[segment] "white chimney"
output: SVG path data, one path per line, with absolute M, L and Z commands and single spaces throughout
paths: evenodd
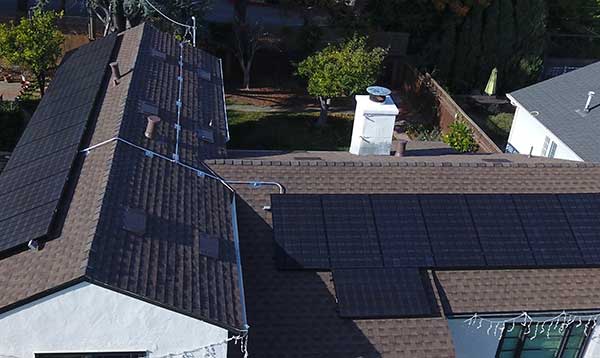
M 391 90 L 381 87 L 368 87 L 367 92 L 371 95 L 358 95 L 355 97 L 356 101 L 356 106 L 350 150 L 350 153 L 357 155 L 390 155 L 392 140 L 396 118 L 399 111 L 390 95 Z

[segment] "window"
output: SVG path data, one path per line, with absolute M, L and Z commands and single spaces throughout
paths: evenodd
M 35 358 L 139 358 L 146 357 L 146 352 L 100 352 L 96 353 L 88 352 L 83 353 L 57 353 L 39 354 L 35 354 Z
M 548 137 L 546 135 L 544 142 L 541 152 L 541 155 L 544 156 L 551 158 L 554 158 L 557 147 L 557 144 Z
M 547 154 L 550 143 L 550 138 L 546 136 L 544 142 L 541 152 L 541 156 L 546 156 Z
M 527 334 L 527 328 L 517 323 L 513 330 L 509 332 L 509 328 L 505 330 L 496 354 L 496 358 L 578 358 L 582 357 L 586 337 L 584 333 L 585 325 L 570 324 L 562 333 L 557 329 L 551 329 L 549 336 L 545 330 L 543 333 L 538 332 L 537 336 L 533 339 L 536 322 L 531 324 L 531 330 Z
M 550 148 L 548 153 L 548 157 L 550 158 L 554 158 L 557 147 L 557 144 L 555 142 L 551 142 Z

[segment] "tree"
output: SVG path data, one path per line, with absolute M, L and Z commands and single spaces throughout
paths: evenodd
M 460 119 L 455 121 L 450 124 L 448 133 L 442 136 L 443 142 L 447 144 L 452 148 L 457 151 L 463 153 L 470 152 L 474 152 L 478 150 L 478 145 L 474 138 L 471 128 L 467 125 L 465 121 Z
M 5 58 L 8 62 L 22 67 L 32 72 L 35 77 L 41 95 L 44 95 L 46 82 L 48 71 L 55 67 L 58 59 L 61 54 L 61 46 L 64 40 L 62 33 L 58 30 L 56 22 L 63 14 L 51 11 L 45 12 L 38 8 L 34 10 L 30 19 L 24 18 L 16 25 L 12 22 L 9 24 L 0 24 L 0 57 Z
M 256 53 L 262 48 L 276 45 L 276 39 L 266 32 L 259 23 L 251 24 L 247 22 L 247 12 L 248 0 L 234 0 L 233 43 L 233 52 L 241 67 L 243 74 L 243 88 L 247 90 L 250 88 L 250 76 L 253 63 Z
M 199 20 L 203 17 L 212 0 L 186 0 L 164 1 L 154 1 L 150 6 L 147 0 L 87 0 L 86 4 L 90 12 L 96 16 L 105 25 L 105 35 L 109 32 L 121 32 L 127 29 L 127 21 L 132 26 L 138 25 L 145 19 L 150 19 L 158 21 L 169 27 L 174 25 L 161 17 L 153 7 L 154 6 L 174 20 L 186 24 L 193 15 Z M 177 30 L 181 30 L 178 26 Z
M 366 45 L 366 37 L 355 36 L 340 45 L 331 45 L 307 58 L 298 65 L 298 74 L 308 80 L 308 90 L 309 94 L 318 98 L 321 110 L 317 125 L 325 125 L 332 98 L 352 95 L 363 91 L 369 86 L 375 83 L 387 51 L 381 48 L 368 49 Z

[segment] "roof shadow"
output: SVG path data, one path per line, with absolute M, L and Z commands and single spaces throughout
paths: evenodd
M 338 312 L 330 273 L 307 271 L 283 271 L 277 270 L 274 258 L 275 250 L 272 227 L 266 220 L 268 214 L 260 215 L 242 198 L 238 196 L 237 207 L 241 252 L 249 330 L 249 355 L 266 358 L 290 356 L 290 352 L 308 357 L 356 357 L 373 358 L 382 356 L 353 320 L 340 318 Z M 254 189 L 251 199 L 258 199 L 254 195 L 257 190 L 264 194 L 255 202 L 255 207 L 269 204 L 269 193 L 264 189 Z M 230 344 L 228 357 L 241 357 L 239 345 Z

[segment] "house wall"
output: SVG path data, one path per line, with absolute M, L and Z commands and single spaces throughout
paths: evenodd
M 456 354 L 456 358 L 494 358 L 500 342 L 500 333 L 494 336 L 493 332 L 494 328 L 491 329 L 489 336 L 487 333 L 488 325 L 484 325 L 479 329 L 475 326 L 469 326 L 462 317 L 461 319 L 449 319 L 448 322 Z M 585 352 L 581 358 L 589 358 L 600 357 L 600 327 L 597 327 L 594 331 L 587 344 Z
M 0 356 L 10 356 L 20 358 L 33 358 L 34 353 L 67 352 L 148 351 L 151 357 L 192 350 L 210 344 L 225 340 L 228 335 L 227 330 L 207 323 L 133 298 L 96 285 L 84 282 L 0 315 Z M 226 357 L 227 345 L 222 345 L 216 348 L 214 357 Z
M 530 153 L 531 147 L 533 147 L 532 156 L 541 156 L 541 152 L 543 147 L 546 135 L 557 144 L 556 152 L 554 158 L 577 161 L 582 161 L 582 159 L 566 145 L 561 140 L 545 127 L 521 105 L 517 104 L 514 118 L 512 124 L 508 142 L 515 149 L 521 154 L 526 155 Z

